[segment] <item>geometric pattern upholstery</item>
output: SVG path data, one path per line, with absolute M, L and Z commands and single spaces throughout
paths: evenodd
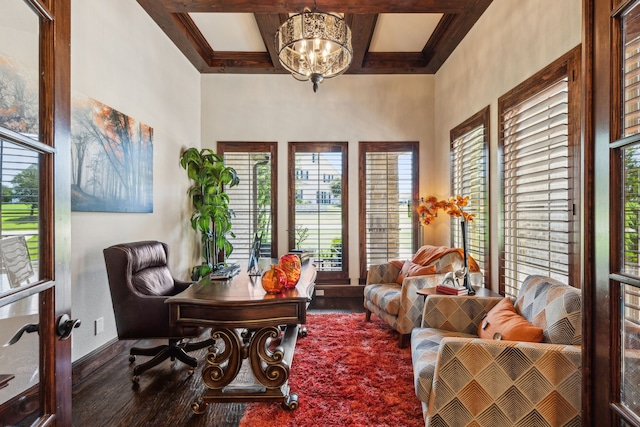
M 446 254 L 436 259 L 430 265 L 436 267 L 436 274 L 420 276 L 405 277 L 401 286 L 396 281 L 401 269 L 392 263 L 387 263 L 371 265 L 368 271 L 366 285 L 364 289 L 364 306 L 369 312 L 374 313 L 402 335 L 408 335 L 416 327 L 421 326 L 424 304 L 424 297 L 417 294 L 418 289 L 435 287 L 443 282 L 445 273 L 462 268 L 463 259 L 459 252 L 455 251 Z M 470 278 L 472 285 L 476 286 L 482 283 L 482 273 L 472 271 Z
M 543 342 L 548 343 L 582 345 L 581 292 L 577 289 L 551 278 L 537 275 L 531 275 L 526 278 L 521 287 L 515 302 L 516 311 L 534 325 L 543 329 Z
M 580 321 L 581 291 L 549 278 L 533 276 L 526 279 L 516 299 L 516 307 L 529 321 L 544 329 L 544 339 L 550 342 L 536 343 L 483 339 L 477 338 L 477 327 L 485 313 L 502 298 L 431 296 L 427 298 L 422 327 L 413 330 L 411 338 L 412 358 L 416 396 L 422 402 L 425 426 L 581 426 L 581 347 L 575 344 L 576 337 L 581 337 Z

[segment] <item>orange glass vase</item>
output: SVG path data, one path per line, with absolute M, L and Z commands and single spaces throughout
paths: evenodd
M 268 294 L 278 294 L 284 289 L 287 282 L 287 278 L 285 272 L 276 264 L 272 264 L 270 269 L 265 272 L 262 276 L 261 281 L 262 286 Z
M 286 254 L 281 256 L 279 260 L 279 266 L 285 273 L 287 281 L 285 288 L 290 289 L 294 288 L 298 282 L 301 274 L 301 264 L 300 259 L 297 255 L 293 254 Z

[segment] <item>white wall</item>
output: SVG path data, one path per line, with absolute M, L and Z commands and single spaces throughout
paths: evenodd
M 194 264 L 195 236 L 188 223 L 189 212 L 186 191 L 188 183 L 185 172 L 178 165 L 182 146 L 200 146 L 200 75 L 161 30 L 134 0 L 73 0 L 72 5 L 72 92 L 91 97 L 154 128 L 154 212 L 149 214 L 72 212 L 72 316 L 82 320 L 82 327 L 73 332 L 73 360 L 81 357 L 117 336 L 102 251 L 106 247 L 116 243 L 148 239 L 155 239 L 167 242 L 172 249 L 170 263 L 173 271 L 179 278 L 187 279 L 189 267 Z M 100 317 L 104 317 L 105 331 L 101 334 L 94 336 L 94 320 Z
M 359 275 L 358 206 L 358 141 L 420 141 L 420 165 L 426 164 L 433 137 L 433 123 L 434 75 L 358 76 L 345 75 L 322 82 L 317 93 L 313 92 L 311 83 L 297 81 L 289 75 L 204 75 L 202 79 L 202 147 L 215 148 L 216 141 L 278 141 L 278 200 L 287 201 L 287 142 L 292 141 L 347 141 L 349 145 L 348 169 L 349 195 L 348 218 L 349 240 L 349 270 L 353 284 Z M 287 242 L 288 203 L 278 203 L 278 255 L 288 251 Z M 425 168 L 420 168 L 421 189 L 426 187 Z
M 429 169 L 429 194 L 439 197 L 449 196 L 449 134 L 452 129 L 488 105 L 491 113 L 490 130 L 490 179 L 492 183 L 498 183 L 497 158 L 498 132 L 497 99 L 511 89 L 581 43 L 581 0 L 495 0 L 435 76 L 435 139 L 432 153 L 434 157 L 433 167 Z M 491 264 L 498 267 L 498 186 L 494 184 L 490 189 L 491 223 Z M 428 226 L 426 240 L 437 244 L 449 244 L 449 220 L 443 220 Z M 492 282 L 497 283 L 497 268 L 493 269 Z

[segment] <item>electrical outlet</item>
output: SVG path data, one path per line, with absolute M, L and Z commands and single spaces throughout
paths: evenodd
M 317 297 L 318 296 L 324 296 L 324 290 L 316 289 L 315 293 Z
M 101 317 L 95 320 L 95 335 L 97 335 L 103 332 L 104 330 L 104 319 L 105 318 Z

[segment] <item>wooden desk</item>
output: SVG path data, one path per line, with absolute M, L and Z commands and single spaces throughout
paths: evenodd
M 300 325 L 306 323 L 306 309 L 313 293 L 317 271 L 311 263 L 306 263 L 302 269 L 300 280 L 295 288 L 276 295 L 266 294 L 262 287 L 260 276 L 250 276 L 244 271 L 229 281 L 204 279 L 165 301 L 170 305 L 170 321 L 173 326 L 197 326 L 211 328 L 211 336 L 217 342 L 222 341 L 222 348 L 218 345 L 211 347 L 206 356 L 206 365 L 201 372 L 207 389 L 201 397 L 191 405 L 194 413 L 203 413 L 210 402 L 281 401 L 284 407 L 292 410 L 298 407 L 298 397 L 296 393 L 290 393 L 288 383 L 289 373 Z M 253 373 L 260 384 L 231 384 L 239 372 L 244 358 L 249 360 Z M 268 345 L 270 340 L 281 336 L 281 326 L 284 332 L 279 346 L 272 350 Z M 303 327 L 301 335 L 306 335 Z
M 501 295 L 487 288 L 481 287 L 474 287 L 476 292 L 474 296 L 487 297 L 500 297 Z M 458 296 L 439 292 L 437 292 L 435 287 L 428 288 L 423 288 L 416 291 L 417 295 L 422 295 L 425 299 L 429 295 L 443 295 Z M 467 294 L 462 296 L 468 296 Z

